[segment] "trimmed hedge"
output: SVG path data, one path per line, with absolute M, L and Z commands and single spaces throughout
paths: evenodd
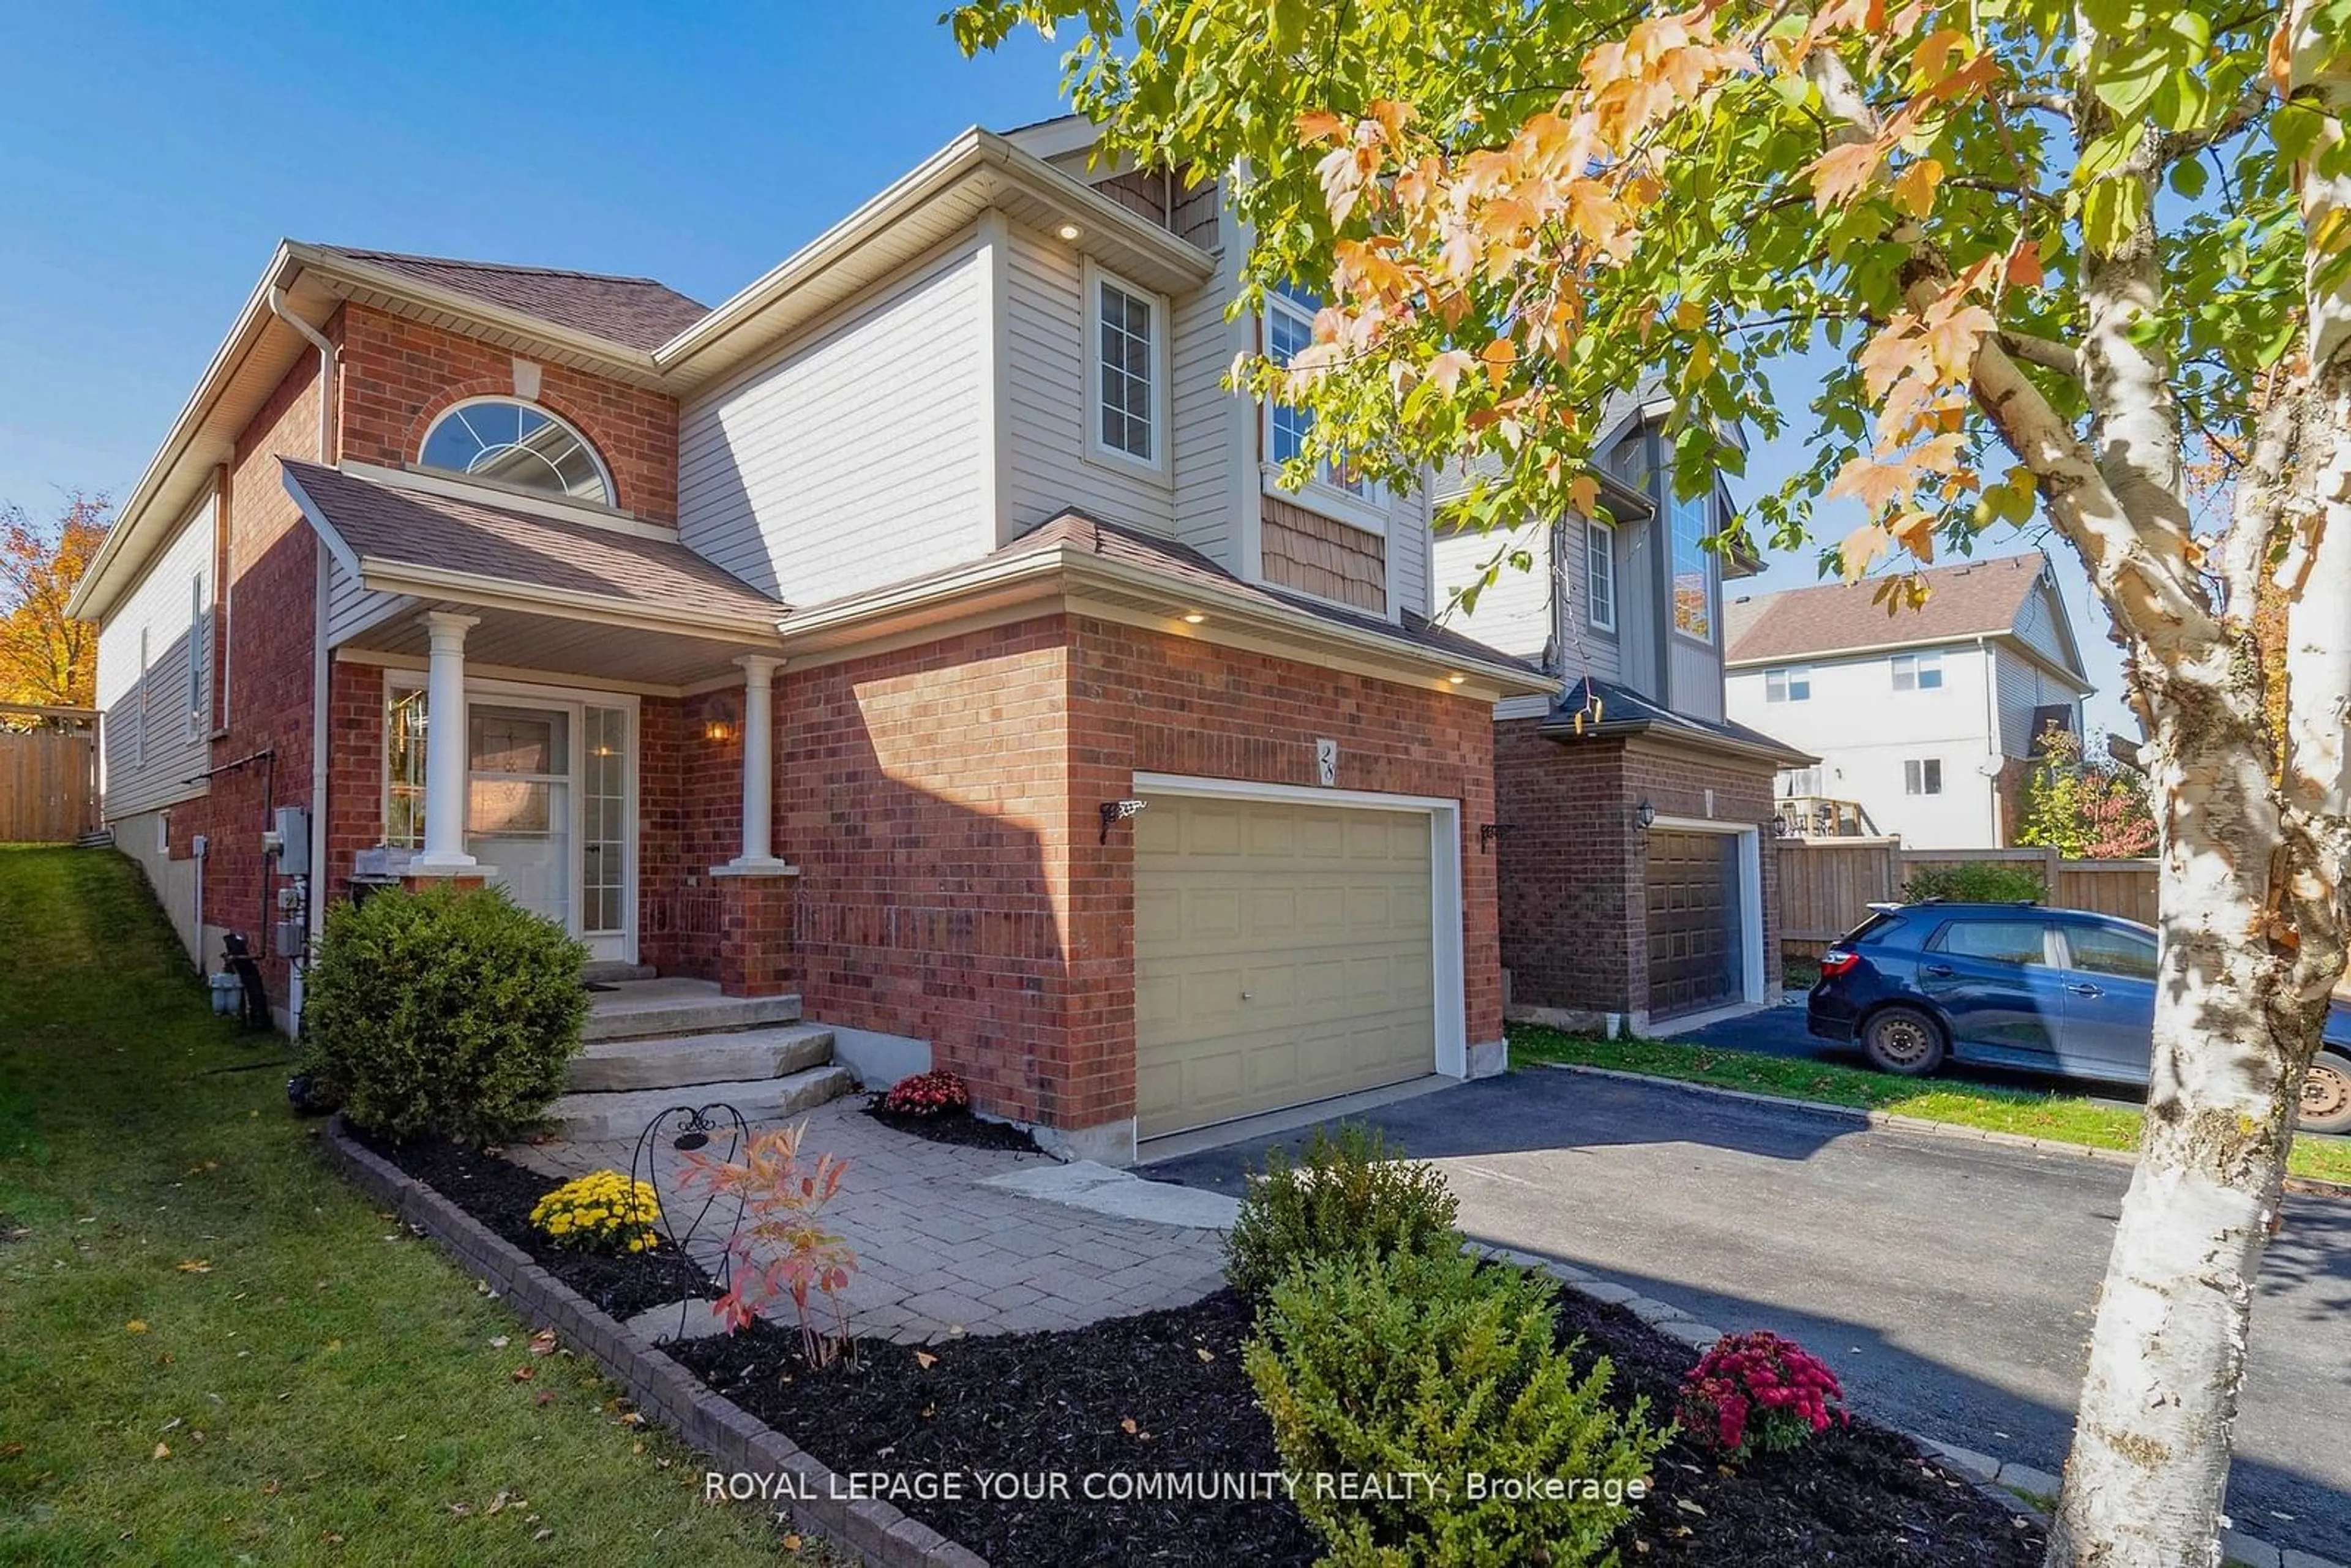
M 1401 1148 L 1390 1152 L 1380 1131 L 1350 1122 L 1342 1125 L 1335 1140 L 1318 1128 L 1303 1152 L 1303 1166 L 1293 1166 L 1279 1145 L 1268 1153 L 1264 1171 L 1251 1174 L 1227 1248 L 1227 1277 L 1232 1285 L 1259 1306 L 1288 1270 L 1304 1261 L 1364 1252 L 1376 1256 L 1454 1249 L 1458 1202 L 1435 1166 L 1404 1161 Z
M 533 1127 L 563 1088 L 566 1063 L 578 1050 L 590 1000 L 580 976 L 588 950 L 552 922 L 519 907 L 500 889 L 459 890 L 442 885 L 413 894 L 392 889 L 330 912 L 308 982 L 303 1020 L 305 1071 L 360 1126 L 393 1140 L 439 1134 L 474 1143 L 496 1142 Z

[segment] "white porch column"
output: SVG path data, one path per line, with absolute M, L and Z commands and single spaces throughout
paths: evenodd
M 743 721 L 743 815 L 741 853 L 726 868 L 738 873 L 776 872 L 789 869 L 772 853 L 774 713 L 773 708 L 773 674 L 784 661 L 773 656 L 753 654 L 736 660 L 747 674 Z
M 464 649 L 466 632 L 477 623 L 477 618 L 447 612 L 432 612 L 426 615 L 430 644 L 427 689 L 426 758 L 424 847 L 408 868 L 413 874 L 440 875 L 477 873 L 477 862 L 464 849 L 467 799 L 467 715 L 464 674 Z

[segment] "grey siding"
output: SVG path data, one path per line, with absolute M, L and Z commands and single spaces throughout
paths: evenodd
M 208 653 L 212 636 L 214 506 L 209 498 L 186 518 L 154 557 L 144 576 L 100 628 L 96 673 L 97 705 L 102 712 L 100 770 L 102 813 L 110 822 L 205 792 L 205 785 L 187 781 L 208 768 L 211 691 Z M 191 659 L 198 665 L 195 690 L 191 689 Z M 201 615 L 192 613 L 199 599 L 204 607 Z
M 364 589 L 355 575 L 348 572 L 339 561 L 330 564 L 329 604 L 329 646 L 338 646 L 362 631 L 401 612 L 404 609 L 423 603 L 412 596 Z
M 985 552 L 987 514 L 981 456 L 985 313 L 975 236 L 967 235 L 878 289 L 852 311 L 821 326 L 747 376 L 686 406 L 680 416 L 680 535 L 684 543 L 756 586 L 796 605 L 820 602 L 957 563 Z
M 2029 757 L 2034 707 L 2062 704 L 2071 707 L 2074 730 L 2079 733 L 2083 720 L 2079 699 L 2075 689 L 2050 674 L 2037 662 L 2012 649 L 1997 647 L 1993 650 L 1996 699 L 2000 727 L 1999 748 L 2009 757 Z

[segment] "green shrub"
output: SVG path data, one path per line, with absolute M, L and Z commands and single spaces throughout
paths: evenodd
M 1917 903 L 1932 897 L 1955 902 L 1989 903 L 2042 902 L 2047 894 L 2040 872 L 2029 865 L 2011 862 L 1931 862 L 1917 867 L 1901 887 L 1904 901 Z
M 330 912 L 309 977 L 303 1016 L 305 1069 L 358 1125 L 395 1140 L 438 1134 L 479 1143 L 502 1139 L 534 1124 L 563 1087 L 566 1062 L 578 1049 L 589 1002 L 580 975 L 587 950 L 551 922 L 517 906 L 499 889 L 457 891 L 444 886 L 412 894 L 390 890 Z
M 1639 1401 L 1620 1418 L 1604 1402 L 1614 1368 L 1601 1357 L 1578 1377 L 1569 1348 L 1557 1347 L 1549 1281 L 1513 1269 L 1479 1265 L 1457 1251 L 1319 1259 L 1290 1270 L 1277 1285 L 1243 1357 L 1286 1470 L 1297 1474 L 1296 1506 L 1327 1544 L 1330 1568 L 1492 1568 L 1542 1562 L 1559 1568 L 1596 1561 L 1645 1491 L 1651 1460 L 1666 1441 Z M 1427 1477 L 1425 1484 L 1384 1487 L 1384 1497 L 1347 1496 L 1348 1477 Z
M 1378 1130 L 1345 1123 L 1334 1141 L 1318 1128 L 1305 1149 L 1303 1166 L 1293 1166 L 1279 1146 L 1269 1153 L 1263 1173 L 1252 1173 L 1227 1247 L 1227 1278 L 1254 1302 L 1262 1303 L 1277 1281 L 1297 1262 L 1364 1251 L 1381 1256 L 1456 1249 L 1457 1201 L 1433 1166 L 1404 1162 L 1400 1148 L 1391 1156 Z

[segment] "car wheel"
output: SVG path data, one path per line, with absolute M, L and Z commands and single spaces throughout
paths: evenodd
M 2299 1104 L 2298 1125 L 2301 1130 L 2325 1134 L 2351 1133 L 2351 1059 L 2323 1051 L 2314 1058 L 2303 1083 Z
M 1945 1052 L 1942 1033 L 1934 1018 L 1914 1008 L 1895 1006 L 1873 1014 L 1862 1030 L 1862 1045 L 1870 1062 L 1880 1071 L 1905 1076 L 1922 1076 L 1931 1072 L 1940 1064 Z

